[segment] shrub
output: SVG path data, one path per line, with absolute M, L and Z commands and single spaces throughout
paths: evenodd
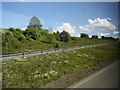
M 98 39 L 98 36 L 96 35 L 92 35 L 92 38 L 94 38 Z
M 81 34 L 81 38 L 89 38 L 88 34 L 82 33 Z

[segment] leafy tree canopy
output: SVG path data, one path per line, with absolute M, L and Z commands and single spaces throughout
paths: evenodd
M 96 35 L 92 35 L 92 38 L 98 38 L 98 36 Z
M 41 29 L 42 27 L 41 23 L 39 19 L 36 17 L 34 16 L 30 19 L 29 24 L 27 27 L 28 28 L 36 28 Z
M 81 33 L 81 38 L 89 38 L 88 34 L 84 33 Z

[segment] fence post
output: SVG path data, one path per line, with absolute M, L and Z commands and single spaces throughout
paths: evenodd
M 43 53 L 42 49 L 41 51 L 41 55 Z
M 23 52 L 23 59 L 25 55 L 25 52 Z
M 56 52 L 56 48 L 54 48 L 55 50 L 55 54 Z
M 65 46 L 65 50 L 66 52 L 66 48 Z

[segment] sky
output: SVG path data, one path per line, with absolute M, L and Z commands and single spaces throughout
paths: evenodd
M 2 2 L 2 28 L 8 28 L 10 27 L 19 28 L 23 30 L 25 30 L 28 24 L 30 19 L 34 16 L 38 17 L 41 22 L 42 26 L 43 24 L 43 29 L 49 29 L 49 31 L 53 32 L 60 31 L 60 32 L 64 30 L 70 33 L 72 37 L 73 36 L 80 36 L 80 33 L 86 33 L 90 35 L 88 36 L 96 35 L 100 36 L 102 35 L 118 37 L 117 36 L 116 34 L 119 32 L 118 27 L 118 3 L 116 2 Z

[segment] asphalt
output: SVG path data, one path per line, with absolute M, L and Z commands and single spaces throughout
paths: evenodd
M 111 65 L 106 67 L 101 70 L 100 70 L 93 74 L 83 79 L 71 86 L 68 88 L 118 88 L 118 63 L 120 63 L 120 61 L 118 61 L 116 62 Z

